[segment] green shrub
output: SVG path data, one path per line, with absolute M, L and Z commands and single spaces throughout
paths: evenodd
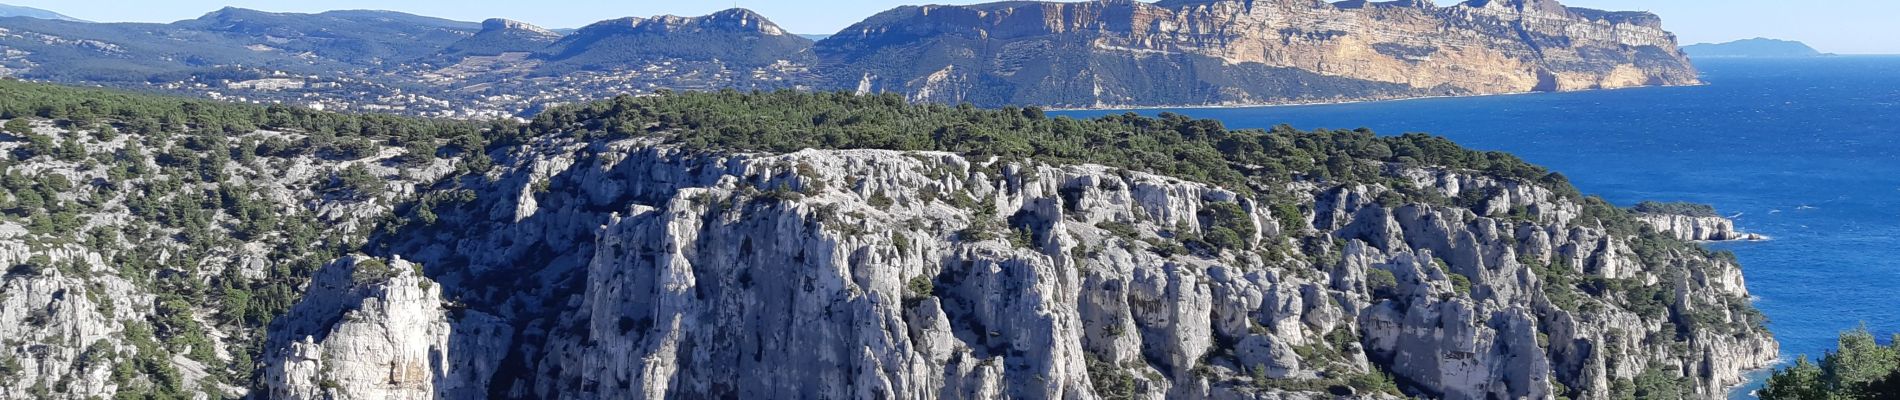
M 1096 395 L 1103 399 L 1116 400 L 1128 400 L 1144 398 L 1139 391 L 1140 385 L 1135 376 L 1122 367 L 1100 360 L 1092 354 L 1085 354 L 1085 365 Z
M 17 136 L 25 136 L 33 133 L 29 122 L 24 118 L 15 118 L 7 121 L 4 126 L 4 132 Z
M 1373 268 L 1368 269 L 1367 284 L 1367 289 L 1375 299 L 1389 299 L 1398 297 L 1398 283 L 1395 275 L 1391 272 L 1383 269 Z
M 1671 373 L 1668 369 L 1652 367 L 1635 377 L 1633 387 L 1634 398 L 1646 400 L 1681 400 L 1687 398 L 1692 398 L 1693 394 L 1689 391 L 1690 387 L 1689 382 L 1684 378 Z
M 1131 224 L 1113 221 L 1106 221 L 1095 224 L 1097 227 L 1126 240 L 1136 240 L 1140 236 L 1138 230 Z
M 1900 399 L 1900 346 L 1892 343 L 1881 345 L 1865 327 L 1841 333 L 1837 349 L 1824 356 L 1817 365 L 1804 356 L 1793 365 L 1774 372 L 1760 393 L 1760 398 L 1766 400 Z
M 1276 203 L 1274 206 L 1273 214 L 1280 223 L 1281 230 L 1286 235 L 1294 235 L 1306 229 L 1306 222 L 1304 219 L 1304 214 L 1299 210 L 1298 206 L 1290 203 Z
M 401 159 L 403 165 L 410 167 L 418 167 L 427 165 L 436 160 L 439 147 L 430 140 L 417 140 L 404 144 L 405 151 Z
M 1666 203 L 1651 201 L 1642 201 L 1631 209 L 1635 212 L 1649 214 L 1682 215 L 1696 217 L 1720 217 L 1714 207 L 1709 205 L 1681 202 Z
M 0 378 L 14 379 L 18 377 L 16 374 L 23 371 L 22 365 L 17 359 L 10 355 L 0 355 Z
M 981 242 L 996 239 L 997 235 L 994 230 L 991 224 L 978 222 L 979 223 L 973 223 L 969 226 L 956 232 L 959 239 L 968 242 Z
M 909 280 L 906 287 L 906 298 L 917 298 L 932 297 L 936 295 L 934 283 L 929 276 L 920 275 Z
M 1253 236 L 1258 231 L 1251 215 L 1235 203 L 1222 202 L 1207 204 L 1200 212 L 1200 216 L 1212 227 L 1202 240 L 1217 248 L 1229 250 L 1243 250 L 1251 248 L 1250 244 L 1245 238 Z
M 1220 249 L 1237 250 L 1245 249 L 1250 247 L 1247 241 L 1237 232 L 1227 227 L 1215 227 L 1209 231 L 1203 240 L 1210 245 Z
M 355 163 L 335 173 L 333 188 L 342 192 L 354 199 L 363 200 L 380 197 L 386 191 L 386 185 L 382 178 L 372 173 L 360 163 Z
M 1033 231 L 1026 227 L 1021 227 L 1013 229 L 1009 238 L 1011 244 L 1018 248 L 1034 250 L 1036 248 L 1034 240 L 1034 235 Z
M 886 195 L 883 190 L 880 190 L 873 194 L 867 201 L 870 206 L 879 209 L 887 209 L 894 205 L 894 200 Z
M 1367 373 L 1353 375 L 1347 378 L 1346 384 L 1362 394 L 1377 393 L 1400 397 L 1404 396 L 1393 377 L 1387 372 L 1376 369 Z
M 1466 276 L 1459 273 L 1450 273 L 1449 276 L 1451 282 L 1454 290 L 1458 295 L 1468 297 L 1472 294 L 1472 281 Z
M 354 284 L 361 285 L 379 283 L 395 276 L 396 271 L 384 262 L 374 259 L 367 259 L 356 262 L 352 271 L 352 278 Z

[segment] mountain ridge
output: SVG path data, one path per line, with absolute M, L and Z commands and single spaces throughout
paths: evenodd
M 22 17 L 53 20 L 60 20 L 76 22 L 88 22 L 79 19 L 64 15 L 54 11 L 30 7 L 18 6 L 4 4 L 0 4 L 0 18 L 13 17 Z
M 32 79 L 178 91 L 216 98 L 237 97 L 256 102 L 294 102 L 346 110 L 400 110 L 418 115 L 476 118 L 527 114 L 551 104 L 662 90 L 838 90 L 903 93 L 913 101 L 1082 108 L 1283 104 L 1695 84 L 1696 72 L 1654 14 L 1570 8 L 1552 0 L 1471 1 L 1442 7 L 1417 1 L 1332 3 L 1300 0 L 1196 0 L 1153 3 L 1126 1 L 1071 3 L 1017 1 L 958 6 L 903 6 L 880 12 L 822 41 L 788 33 L 767 18 L 747 9 L 730 9 L 696 17 L 663 16 L 608 19 L 564 33 L 499 21 L 497 26 L 378 11 L 337 11 L 313 14 L 276 13 L 230 8 L 171 24 L 18 24 L 44 40 L 0 37 L 0 42 L 24 51 L 0 59 L 4 74 Z
M 819 57 L 840 67 L 825 71 L 828 86 L 902 92 L 919 101 L 1099 107 L 1159 105 L 1238 105 L 1469 94 L 1489 94 L 1697 83 L 1694 67 L 1676 51 L 1673 35 L 1660 29 L 1660 20 L 1647 13 L 1616 13 L 1567 8 L 1553 0 L 1469 2 L 1443 7 L 1414 3 L 1361 3 L 1361 8 L 1341 8 L 1325 2 L 1208 0 L 1149 3 L 1127 1 L 1073 3 L 1020 1 L 960 6 L 907 6 L 880 13 L 818 43 Z
M 749 10 L 734 8 L 698 17 L 664 15 L 647 18 L 629 17 L 598 22 L 581 28 L 548 46 L 541 54 L 554 66 L 570 69 L 598 69 L 618 65 L 632 65 L 664 59 L 679 59 L 691 62 L 726 62 L 738 69 L 761 68 L 781 60 L 806 63 L 811 40 L 789 34 L 762 16 Z

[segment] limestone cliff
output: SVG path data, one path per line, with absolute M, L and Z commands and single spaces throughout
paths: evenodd
M 560 34 L 534 25 L 516 21 L 496 18 L 487 20 L 482 23 L 482 30 L 469 37 L 456 42 L 442 50 L 442 57 L 453 59 L 472 56 L 498 56 L 510 53 L 523 53 L 537 51 L 550 45 L 561 38 Z
M 485 176 L 463 181 L 475 201 L 434 210 L 441 220 L 377 239 L 390 255 L 427 264 L 428 282 L 407 273 L 307 300 L 286 318 L 301 331 L 271 340 L 266 386 L 284 398 L 477 396 L 559 398 L 1235 398 L 1394 397 L 1393 387 L 1374 383 L 1387 373 L 1411 393 L 1448 398 L 1608 398 L 1639 374 L 1675 376 L 1692 395 L 1716 397 L 1743 372 L 1773 362 L 1777 346 L 1746 310 L 1747 294 L 1738 266 L 1690 247 L 1661 247 L 1584 217 L 1585 207 L 1538 186 L 1444 170 L 1389 166 L 1392 176 L 1453 198 L 1468 190 L 1487 194 L 1475 209 L 1422 203 L 1380 204 L 1383 186 L 1293 184 L 1295 215 L 1250 195 L 1177 179 L 1096 166 L 973 160 L 949 153 L 812 149 L 780 155 L 692 151 L 642 138 L 591 143 L 555 138 L 517 149 Z M 1209 250 L 1199 239 L 1221 230 L 1242 232 L 1239 248 Z M 1490 208 L 1530 210 L 1530 217 L 1498 218 L 1477 214 Z M 485 328 L 444 329 L 445 324 L 512 327 L 512 333 Z
M 1638 218 L 1658 231 L 1681 240 L 1690 241 L 1753 241 L 1768 240 L 1764 235 L 1743 232 L 1735 228 L 1734 221 L 1717 216 L 1703 216 L 1649 213 L 1639 215 Z
M 743 9 L 731 9 L 699 17 L 659 16 L 648 18 L 631 17 L 601 21 L 581 28 L 538 51 L 547 64 L 539 67 L 538 74 L 557 75 L 579 71 L 639 70 L 655 63 L 714 63 L 741 71 L 754 68 L 765 68 L 778 64 L 809 64 L 811 41 L 789 33 L 759 14 Z
M 334 321 L 291 320 L 273 332 L 272 341 L 285 344 L 285 348 L 265 360 L 265 381 L 274 383 L 269 398 L 288 399 L 356 398 L 395 399 L 477 398 L 488 391 L 487 384 L 506 349 L 511 329 L 495 318 L 478 312 L 451 312 L 439 294 L 441 287 L 419 274 L 420 266 L 398 259 L 388 262 L 348 257 L 320 271 L 293 314 L 342 316 Z
M 1078 3 L 1010 2 L 963 6 L 908 6 L 885 12 L 833 35 L 816 46 L 830 86 L 870 92 L 900 92 L 916 100 L 986 105 L 1031 104 L 1077 107 L 1255 104 L 1379 99 L 1402 97 L 1560 91 L 1697 83 L 1697 73 L 1655 15 L 1635 12 L 1610 12 L 1566 7 L 1553 0 L 1474 0 L 1442 8 L 1423 1 L 1329 3 L 1312 0 L 1172 0 L 1155 3 L 1117 0 Z
M 454 168 L 447 159 L 392 168 L 401 151 L 371 144 L 357 157 L 297 151 L 255 153 L 187 150 L 184 141 L 203 148 L 296 140 L 304 135 L 265 129 L 229 136 L 220 131 L 218 144 L 156 133 L 142 134 L 127 125 L 121 134 L 106 124 L 86 128 L 33 118 L 10 119 L 30 134 L 8 133 L 67 144 L 67 154 L 97 154 L 99 158 L 19 156 L 33 147 L 29 142 L 7 141 L 0 146 L 10 157 L 4 180 L 7 215 L 0 219 L 0 265 L 8 266 L 0 279 L 0 399 L 75 399 L 138 395 L 213 398 L 245 396 L 253 364 L 251 339 L 273 315 L 251 314 L 275 306 L 262 304 L 273 294 L 294 301 L 298 287 L 289 275 L 305 260 L 320 264 L 336 256 L 324 254 L 332 238 L 365 236 L 377 218 L 391 211 L 386 200 L 415 194 L 418 184 L 450 173 Z M 439 309 L 433 301 L 426 308 L 386 309 L 363 307 L 387 331 L 405 331 L 421 324 L 411 315 Z M 350 193 L 333 180 L 344 170 L 358 170 L 369 179 L 360 192 Z M 362 351 L 387 349 L 330 340 L 326 345 Z M 317 290 L 326 301 L 347 302 L 341 294 Z M 350 373 L 379 374 L 390 370 L 361 369 Z M 201 172 L 222 182 L 201 181 Z M 421 295 L 397 291 L 402 299 Z M 110 159 L 110 168 L 95 164 Z
M 0 81 L 6 167 L 0 186 L 0 399 L 117 397 L 339 399 L 514 398 L 1394 398 L 1621 398 L 1680 388 L 1682 396 L 1716 397 L 1744 371 L 1773 361 L 1776 351 L 1733 258 L 1646 227 L 1638 214 L 1576 193 L 1561 176 L 1499 153 L 1480 153 L 1428 135 L 1381 137 L 1365 132 L 1236 131 L 1179 116 L 1082 121 L 1048 118 L 1036 109 L 983 110 L 908 104 L 895 95 L 710 93 L 641 97 L 550 110 L 529 124 L 467 124 L 211 103 Z M 1714 213 L 1692 206 L 1652 204 L 1645 209 Z M 1172 177 L 1091 163 L 1167 170 Z M 952 152 L 855 149 L 864 147 L 957 150 Z

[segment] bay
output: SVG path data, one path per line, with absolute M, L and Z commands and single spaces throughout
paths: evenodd
M 1229 128 L 1267 128 L 1284 123 L 1299 128 L 1369 128 L 1382 134 L 1421 132 L 1443 135 L 1471 148 L 1506 151 L 1565 174 L 1582 190 L 1627 206 L 1643 200 L 1684 201 L 1711 204 L 1737 221 L 1740 229 L 1773 237 L 1770 242 L 1713 244 L 1737 254 L 1758 307 L 1767 315 L 1787 361 L 1804 354 L 1816 359 L 1833 347 L 1839 332 L 1864 325 L 1881 337 L 1900 332 L 1900 57 L 1865 56 L 1800 59 L 1741 59 L 1698 61 L 1707 85 L 1480 97 L 1427 99 L 1330 105 L 1221 108 L 1069 111 L 1053 114 L 1080 117 L 1129 112 L 1151 115 L 1167 112 L 1222 120 Z M 1733 398 L 1748 398 L 1753 385 L 1737 390 Z

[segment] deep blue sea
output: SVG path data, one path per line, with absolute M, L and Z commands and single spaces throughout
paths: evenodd
M 1802 354 L 1818 357 L 1833 346 L 1839 332 L 1865 324 L 1880 337 L 1900 332 L 1900 57 L 1866 57 L 1697 61 L 1708 85 L 1700 86 L 1302 106 L 1213 109 L 1137 110 L 1147 115 L 1164 111 L 1222 120 L 1231 128 L 1263 128 L 1285 123 L 1300 128 L 1370 128 L 1382 134 L 1425 132 L 1446 136 L 1470 148 L 1507 151 L 1566 174 L 1581 189 L 1626 206 L 1642 200 L 1687 201 L 1711 204 L 1735 219 L 1741 229 L 1772 236 L 1769 242 L 1716 245 L 1737 252 L 1758 307 L 1764 311 L 1788 361 Z M 1058 113 L 1078 117 L 1109 113 L 1101 110 Z M 1747 398 L 1747 387 L 1734 397 Z

